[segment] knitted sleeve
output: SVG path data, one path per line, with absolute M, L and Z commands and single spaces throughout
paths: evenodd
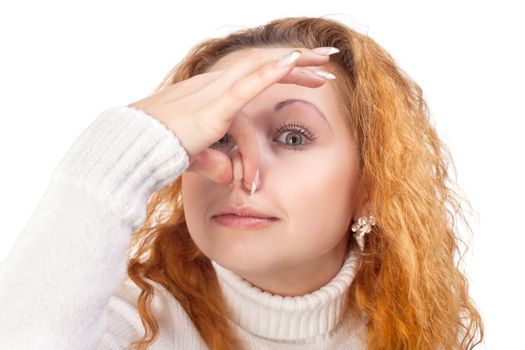
M 133 232 L 143 224 L 146 214 L 146 202 L 153 192 L 177 179 L 189 166 L 188 154 L 174 133 L 163 124 L 140 110 L 124 106 L 108 108 L 79 136 L 54 169 L 47 189 L 15 243 L 9 255 L 0 265 L 0 349 L 95 349 L 102 339 L 108 316 L 108 302 L 126 275 L 127 250 Z

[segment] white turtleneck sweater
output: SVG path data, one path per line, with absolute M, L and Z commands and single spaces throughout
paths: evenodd
M 152 193 L 177 179 L 189 166 L 188 155 L 175 134 L 157 120 L 142 111 L 125 106 L 107 108 L 76 140 L 54 170 L 48 187 L 7 258 L 0 265 L 0 349 L 54 349 L 124 349 L 132 342 L 141 338 L 144 330 L 136 305 L 140 290 L 126 275 L 127 251 L 132 233 L 143 224 L 146 214 L 146 202 Z M 350 249 L 338 274 L 322 288 L 303 296 L 283 297 L 263 291 L 212 260 L 227 306 L 233 310 L 235 327 L 240 337 L 253 349 L 364 349 L 366 335 L 365 316 L 355 317 L 346 311 L 347 290 L 353 280 L 358 256 L 357 251 Z M 189 317 L 176 299 L 157 283 L 149 281 L 156 287 L 152 307 L 159 326 L 159 336 L 150 349 L 209 349 Z

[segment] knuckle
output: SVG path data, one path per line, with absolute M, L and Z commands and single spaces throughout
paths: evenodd
M 265 81 L 269 80 L 274 77 L 275 71 L 275 70 L 273 66 L 267 64 L 263 66 L 260 69 L 255 72 L 256 77 L 260 80 Z
M 237 80 L 232 83 L 226 91 L 227 96 L 232 99 L 241 99 L 243 98 L 245 93 L 244 90 L 242 80 Z

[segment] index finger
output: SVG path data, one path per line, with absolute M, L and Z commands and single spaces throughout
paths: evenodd
M 202 115 L 207 116 L 219 117 L 221 120 L 216 122 L 225 124 L 225 130 L 232 124 L 232 120 L 237 113 L 251 100 L 267 88 L 277 82 L 291 71 L 295 65 L 296 60 L 300 57 L 300 52 L 295 50 L 286 55 L 290 60 L 289 64 L 282 64 L 277 60 L 271 61 L 265 64 L 257 70 L 237 80 L 216 99 L 201 109 Z M 249 130 L 254 130 L 249 127 L 245 130 L 236 126 L 237 139 L 239 151 L 243 156 L 243 168 L 245 181 L 250 184 L 254 182 L 258 164 L 258 160 L 254 161 L 249 160 L 252 155 L 258 157 L 258 151 L 256 143 L 254 144 L 247 136 L 255 138 Z M 226 71 L 222 76 L 227 75 Z
M 316 66 L 325 64 L 331 60 L 329 56 L 316 53 L 313 49 L 305 48 L 253 48 L 241 54 L 240 58 L 235 61 L 230 67 L 224 68 L 218 63 L 211 69 L 220 69 L 223 73 L 220 78 L 211 82 L 199 92 L 205 95 L 212 95 L 210 91 L 224 91 L 232 87 L 233 84 L 251 74 L 258 71 L 269 64 L 274 63 L 284 56 L 295 51 L 301 53 L 294 65 L 303 67 L 310 66 Z M 282 75 L 281 78 L 286 76 L 292 69 L 289 69 L 287 73 Z

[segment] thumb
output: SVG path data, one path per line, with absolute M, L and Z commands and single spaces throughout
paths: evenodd
M 229 157 L 222 152 L 208 148 L 203 151 L 193 158 L 187 171 L 201 175 L 218 184 L 226 185 L 232 181 L 233 174 L 231 161 Z

